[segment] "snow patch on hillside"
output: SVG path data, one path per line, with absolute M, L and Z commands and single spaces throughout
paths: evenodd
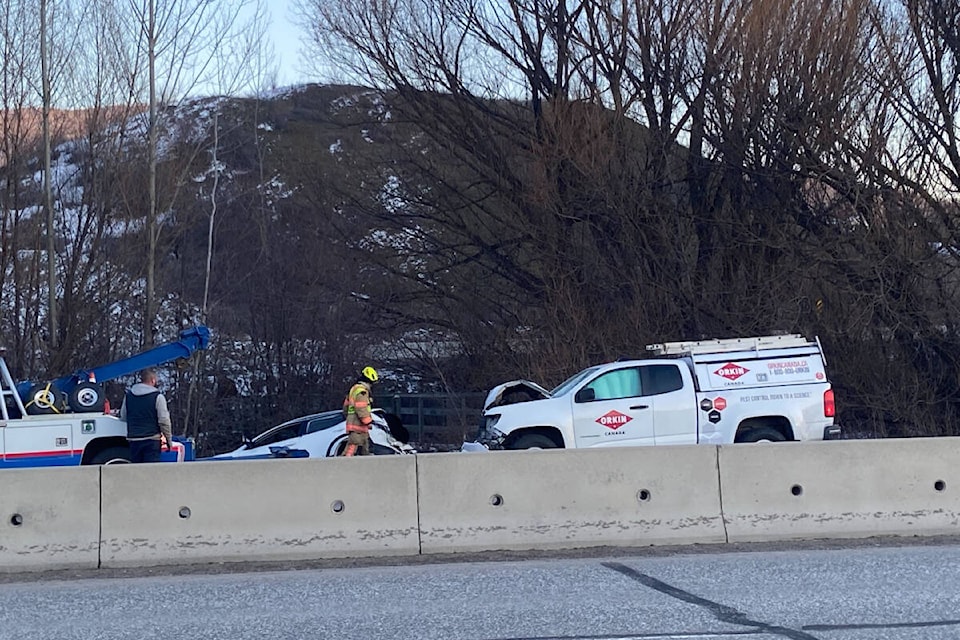
M 272 177 L 264 184 L 258 187 L 260 193 L 264 195 L 267 207 L 274 207 L 278 201 L 292 197 L 296 193 L 296 189 L 287 186 L 278 174 Z

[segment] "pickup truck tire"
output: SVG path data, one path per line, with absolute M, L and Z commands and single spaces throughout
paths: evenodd
M 545 435 L 538 433 L 530 433 L 519 436 L 516 440 L 514 440 L 508 448 L 513 450 L 530 449 L 550 449 L 557 448 L 557 444 L 552 439 Z
M 745 432 L 737 437 L 736 442 L 746 443 L 769 442 L 781 442 L 785 441 L 784 435 L 779 431 L 771 427 L 757 427 Z
M 109 447 L 101 451 L 91 458 L 90 464 L 95 465 L 126 463 L 130 463 L 130 455 L 129 450 L 125 447 L 116 446 Z

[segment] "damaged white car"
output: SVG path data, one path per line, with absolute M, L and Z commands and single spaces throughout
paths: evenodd
M 335 457 L 342 455 L 346 445 L 345 419 L 341 410 L 334 410 L 301 417 L 282 423 L 247 441 L 233 451 L 213 456 L 208 460 L 222 460 L 286 458 L 312 458 Z M 372 455 L 387 455 L 415 453 L 414 448 L 408 444 L 409 434 L 397 416 L 387 413 L 380 409 L 373 409 L 373 424 L 370 431 L 371 451 Z

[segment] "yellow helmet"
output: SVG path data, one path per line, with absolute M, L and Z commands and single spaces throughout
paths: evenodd
M 377 371 L 373 367 L 367 366 L 362 369 L 361 374 L 361 378 L 371 383 L 377 382 L 379 377 Z

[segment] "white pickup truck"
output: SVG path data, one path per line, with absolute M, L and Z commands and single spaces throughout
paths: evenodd
M 583 369 L 551 391 L 523 379 L 499 385 L 490 391 L 486 399 L 477 440 L 486 447 L 512 449 L 590 447 L 837 439 L 841 430 L 835 422 L 834 395 L 825 371 L 825 362 L 819 341 L 796 334 L 669 343 L 646 346 L 651 358 L 613 362 Z

